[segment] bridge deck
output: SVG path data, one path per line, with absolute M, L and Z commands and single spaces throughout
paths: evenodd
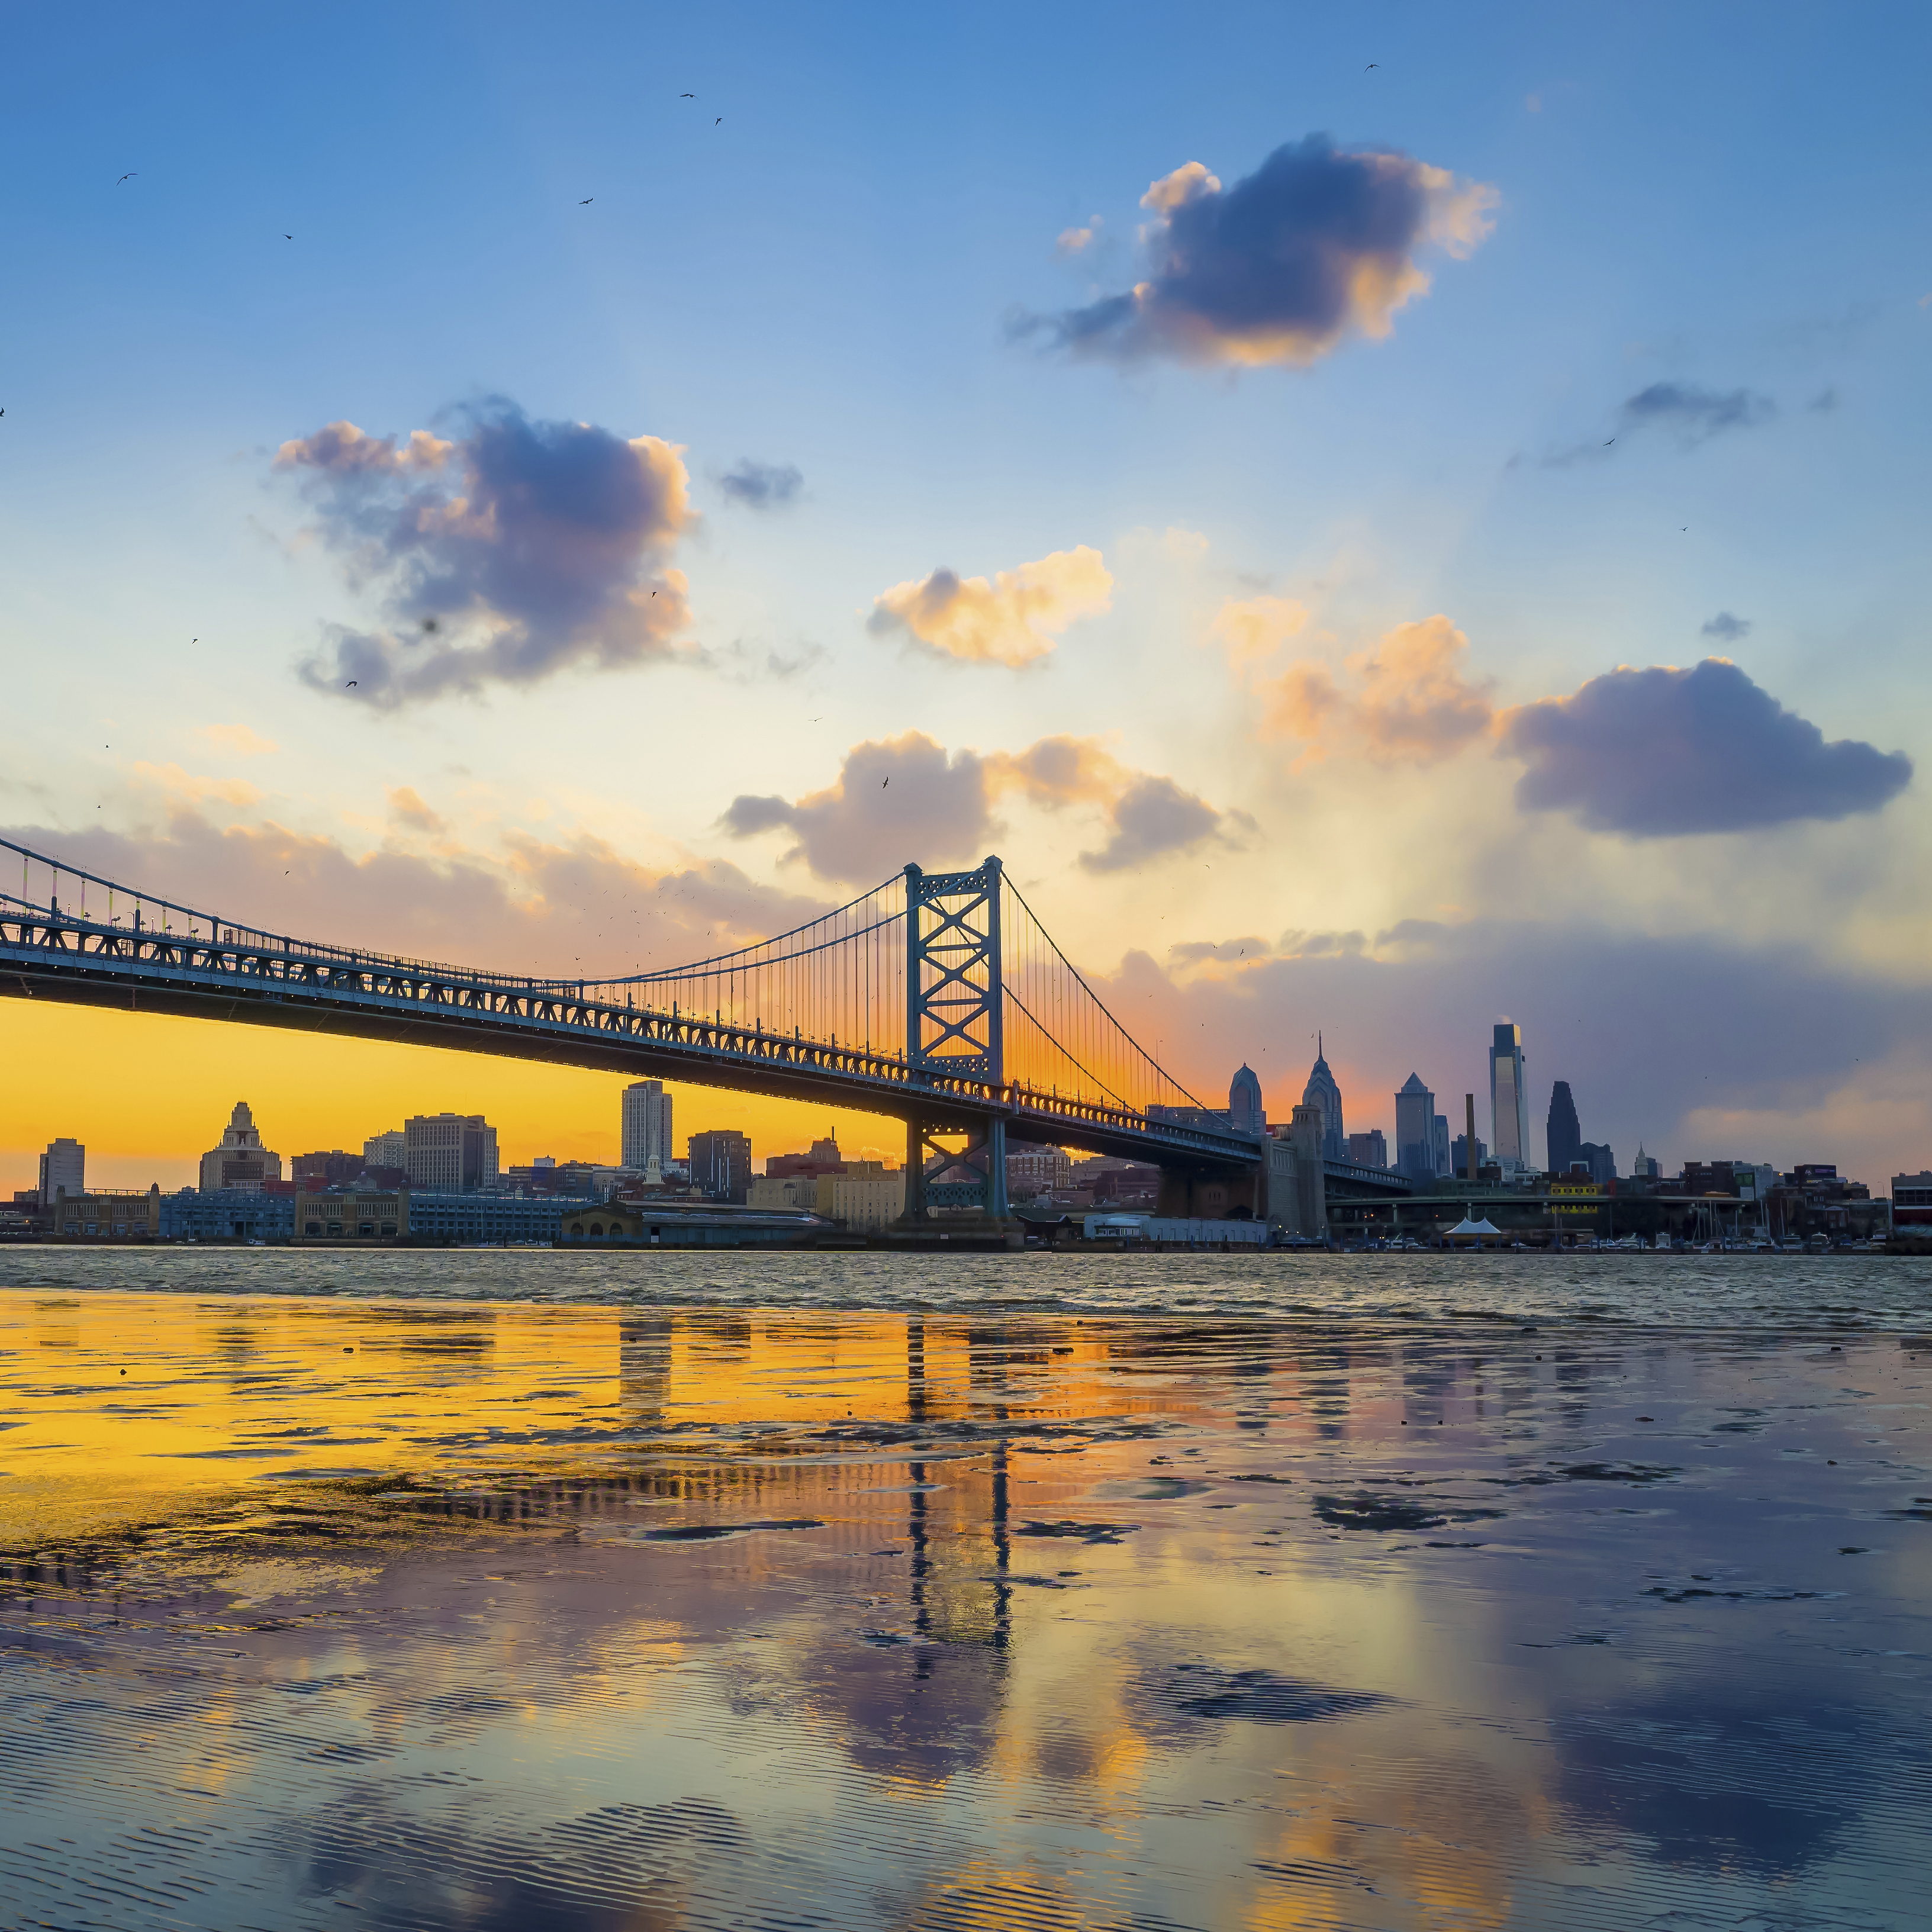
M 0 905 L 0 994 L 268 1026 L 513 1057 L 747 1091 L 966 1126 L 991 1114 L 1004 1118 L 1012 1137 L 1158 1162 L 1250 1167 L 1259 1156 L 1256 1139 L 1233 1130 L 1152 1120 L 1143 1114 L 1011 1084 L 956 1076 L 861 1046 L 778 1034 L 698 1015 L 592 1000 L 566 985 L 304 946 L 296 940 L 225 928 L 208 938 L 85 920 L 57 910 Z

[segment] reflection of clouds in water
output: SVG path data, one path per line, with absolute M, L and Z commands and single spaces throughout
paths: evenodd
M 155 1886 L 202 1900 L 185 1922 L 557 1929 L 559 1932 L 812 1923 L 855 1929 L 1554 1924 L 1696 1913 L 1720 1886 L 1731 1923 L 1814 1886 L 1869 1902 L 1871 1923 L 1901 1922 L 1900 1839 L 1925 1822 L 1913 1732 L 1925 1700 L 1915 1678 L 1820 1661 L 1780 1668 L 1793 1636 L 1895 1648 L 1917 1605 L 1883 1550 L 1844 1564 L 1850 1523 L 1910 1503 L 1914 1484 L 1871 1459 L 1919 1454 L 1918 1370 L 1894 1345 L 1853 1340 L 1846 1354 L 1770 1338 L 1139 1320 L 980 1312 L 970 1318 L 446 1310 L 442 1322 L 397 1322 L 386 1310 L 260 1306 L 250 1312 L 275 1385 L 231 1393 L 198 1432 L 122 1413 L 122 1431 L 166 1430 L 176 1466 L 269 1432 L 305 1454 L 332 1430 L 380 1411 L 401 1428 L 402 1472 L 332 1486 L 255 1480 L 248 1466 L 192 1462 L 232 1487 L 232 1507 L 184 1492 L 140 1545 L 93 1546 L 100 1574 L 14 1572 L 0 1600 L 0 1802 L 10 1840 L 65 1847 L 26 1867 L 0 1846 L 0 1888 L 54 1924 L 106 1918 L 79 1901 Z M 206 1363 L 206 1324 L 166 1310 L 100 1322 L 154 1386 Z M 77 1482 L 100 1487 L 93 1445 L 112 1436 L 0 1361 L 28 1438 L 44 1396 Z M 1506 1507 L 1486 1551 L 1430 1527 L 1475 1506 Z M 72 1315 L 81 1358 L 60 1364 L 58 1390 L 81 1387 L 102 1300 Z M 813 1525 L 639 1545 L 643 1528 Z
M 1835 1702 L 1823 1684 L 1809 1694 L 1787 1678 L 1775 1697 L 1680 1679 L 1670 1694 L 1568 1713 L 1556 1726 L 1561 1768 L 1555 1792 L 1573 1827 L 1586 1838 L 1609 1843 L 1635 1838 L 1658 1862 L 1717 1874 L 1738 1871 L 1766 1881 L 1787 1880 L 1834 1856 L 1852 1822 L 1876 1795 L 1875 1765 L 1895 1758 L 1902 1741 L 1897 1719 Z

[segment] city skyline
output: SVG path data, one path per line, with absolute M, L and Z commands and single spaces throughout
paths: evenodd
M 16 723 L 0 825 L 79 864 L 324 940 L 556 974 L 670 963 L 787 927 L 898 868 L 1002 856 L 1094 986 L 1206 1102 L 1244 1059 L 1286 1118 L 1324 1026 L 1345 1093 L 1389 1094 L 1414 1070 L 1449 1098 L 1484 1089 L 1474 1040 L 1506 1014 L 1581 1092 L 1601 1144 L 1911 1170 L 1932 1148 L 1921 873 L 1932 816 L 1914 768 L 1932 740 L 1916 656 L 1928 586 L 1915 502 L 1932 275 L 1900 255 L 1927 168 L 1906 58 L 1725 6 L 1677 23 L 1667 64 L 1614 20 L 1506 9 L 1478 22 L 1229 13 L 1243 61 L 1189 44 L 1150 70 L 1138 33 L 1165 16 L 989 14 L 970 46 L 923 18 L 883 40 L 856 22 L 583 16 L 598 70 L 493 16 L 424 10 L 386 22 L 380 59 L 311 21 L 169 22 L 116 12 L 110 56 L 59 16 L 21 22 L 16 60 L 45 76 L 0 133 L 18 303 L 0 433 L 0 506 L 14 541 L 1 622 Z M 0 1166 L 24 1186 L 48 1140 L 84 1138 L 104 1174 L 187 1171 L 237 1091 L 287 1096 L 281 1143 L 344 1144 L 421 1095 L 506 1123 L 506 1160 L 593 1150 L 612 1089 L 602 1076 L 1 1000 Z M 823 1129 L 806 1109 L 673 1088 L 681 1116 L 794 1145 Z M 454 178 L 428 100 L 454 90 L 508 130 Z M 341 104 L 327 143 L 291 140 L 278 88 L 295 70 Z M 1791 182 L 1762 185 L 1785 148 L 1760 104 L 1795 99 L 1816 139 Z M 1318 301 L 1270 281 L 1256 226 L 1323 270 Z M 1333 212 L 1372 182 L 1393 226 L 1374 244 Z M 896 1124 L 851 1114 L 844 1139 L 891 1150 Z M 1205 287 L 1186 265 L 1210 245 L 1228 280 Z

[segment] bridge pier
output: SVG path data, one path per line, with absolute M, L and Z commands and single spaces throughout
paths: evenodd
M 1024 1244 L 1024 1228 L 1010 1211 L 1006 1182 L 1006 1124 L 1001 1117 L 988 1116 L 968 1126 L 916 1114 L 908 1118 L 905 1209 L 892 1232 L 893 1239 L 1019 1247 Z M 961 1141 L 964 1147 L 948 1146 L 945 1142 Z

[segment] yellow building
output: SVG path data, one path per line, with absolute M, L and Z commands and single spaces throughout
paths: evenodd
M 102 1191 L 70 1196 L 63 1190 L 57 1191 L 50 1210 L 50 1232 L 62 1239 L 151 1240 L 158 1238 L 160 1232 L 160 1191 L 158 1184 L 144 1192 Z
M 774 1178 L 759 1176 L 752 1178 L 748 1187 L 747 1206 L 754 1208 L 817 1212 L 820 1178 L 809 1176 L 788 1176 Z
M 905 1204 L 905 1174 L 902 1168 L 890 1168 L 880 1162 L 848 1162 L 842 1173 L 824 1174 L 816 1180 L 816 1211 L 826 1219 L 844 1224 L 850 1232 L 872 1232 L 889 1227 L 904 1214 Z
M 375 1242 L 394 1241 L 409 1232 L 409 1190 L 388 1192 L 299 1192 L 296 1198 L 295 1241 Z

